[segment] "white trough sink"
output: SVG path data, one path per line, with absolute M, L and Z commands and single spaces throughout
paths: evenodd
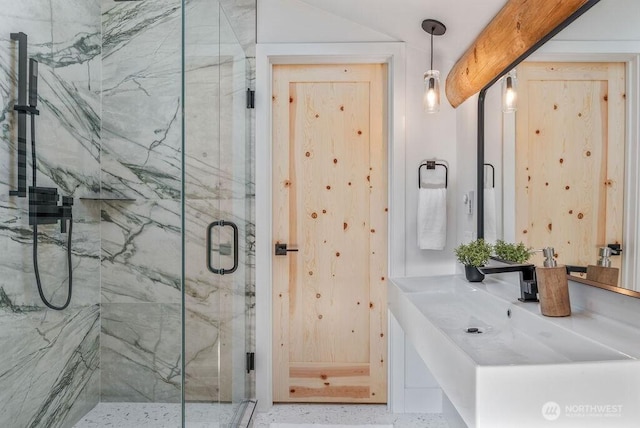
M 519 290 L 517 279 L 512 283 L 487 277 L 484 284 L 470 284 L 461 276 L 392 279 L 389 289 L 389 305 L 391 311 L 467 425 L 480 428 L 519 427 L 639 427 L 640 420 L 640 333 L 577 308 L 569 318 L 548 318 L 539 314 L 538 304 L 517 302 Z M 478 333 L 469 333 L 468 328 L 478 329 Z

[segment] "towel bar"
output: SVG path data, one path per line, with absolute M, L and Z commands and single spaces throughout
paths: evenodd
M 421 188 L 422 179 L 421 178 L 421 173 L 422 167 L 426 167 L 428 170 L 432 170 L 436 168 L 436 166 L 440 166 L 444 168 L 445 170 L 445 188 L 449 187 L 448 186 L 448 168 L 445 164 L 437 162 L 438 161 L 423 161 L 419 166 L 418 170 L 419 174 L 418 183 L 418 188 Z
M 492 171 L 492 188 L 495 188 L 495 167 L 490 163 L 484 163 L 485 168 L 486 167 L 490 167 Z

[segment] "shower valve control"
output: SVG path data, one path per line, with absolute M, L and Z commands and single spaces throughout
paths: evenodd
M 54 224 L 61 220 L 61 233 L 67 233 L 67 225 L 66 220 L 72 218 L 73 197 L 62 196 L 62 204 L 58 205 L 59 196 L 57 188 L 45 187 L 37 187 L 29 186 L 29 225 L 44 224 Z

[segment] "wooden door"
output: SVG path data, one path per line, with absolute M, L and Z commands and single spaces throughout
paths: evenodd
M 273 257 L 273 391 L 275 402 L 340 402 L 385 403 L 387 394 L 386 285 L 387 259 L 387 153 L 385 117 L 386 91 L 386 64 L 358 64 L 354 65 L 276 65 L 273 69 L 273 244 L 286 243 L 299 251 Z
M 623 221 L 625 128 L 625 65 L 621 63 L 524 63 L 518 67 L 518 110 L 516 118 L 516 238 L 534 248 L 554 246 L 559 263 L 585 266 L 596 264 L 598 246 L 614 243 L 622 243 Z M 619 267 L 621 257 L 612 257 L 613 265 Z

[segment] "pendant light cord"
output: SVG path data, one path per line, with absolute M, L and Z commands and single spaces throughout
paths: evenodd
M 431 39 L 430 64 L 430 70 L 433 70 L 433 34 L 435 31 L 436 27 L 434 25 L 432 28 L 431 35 Z

